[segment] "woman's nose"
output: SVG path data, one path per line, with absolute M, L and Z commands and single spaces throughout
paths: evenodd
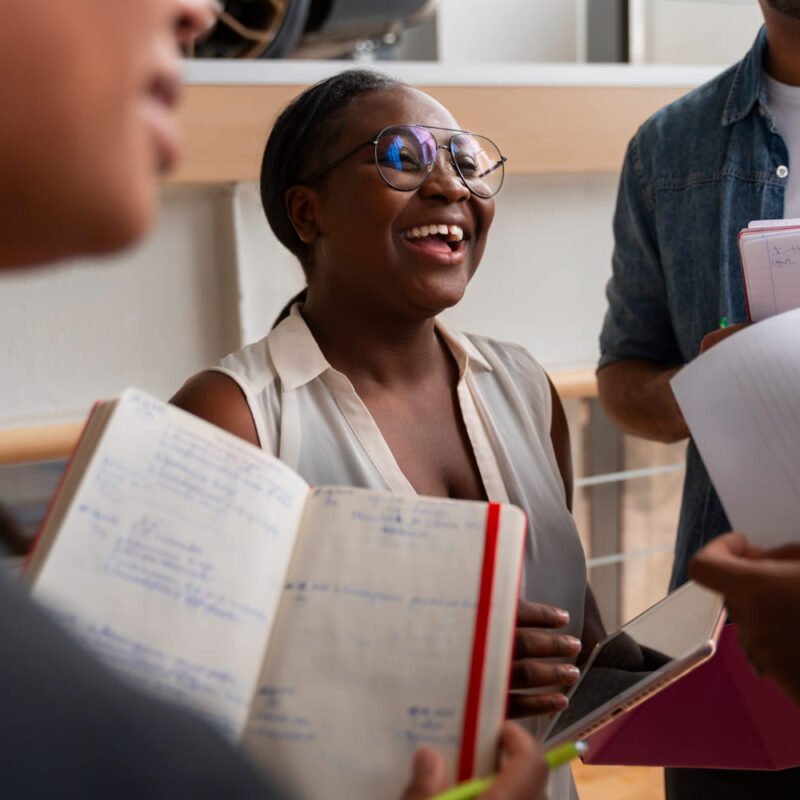
M 470 192 L 454 165 L 451 153 L 447 147 L 440 145 L 436 161 L 429 177 L 421 187 L 427 195 L 438 195 L 450 202 L 456 202 L 470 198 Z

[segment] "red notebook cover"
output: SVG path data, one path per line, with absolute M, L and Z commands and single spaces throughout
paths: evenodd
M 726 625 L 721 636 L 716 653 L 711 659 L 632 710 L 624 714 L 589 738 L 590 748 L 583 761 L 592 764 L 768 770 L 777 770 L 800 765 L 800 709 L 771 680 L 757 676 L 739 644 L 735 625 Z

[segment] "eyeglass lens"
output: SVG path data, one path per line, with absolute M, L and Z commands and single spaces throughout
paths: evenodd
M 381 132 L 377 140 L 375 149 L 376 165 L 383 179 L 392 187 L 404 191 L 409 191 L 421 185 L 431 172 L 436 162 L 438 151 L 438 145 L 433 133 L 425 128 L 414 126 L 394 126 Z M 497 193 L 502 185 L 504 172 L 502 156 L 494 143 L 484 137 L 469 133 L 453 133 L 449 146 L 453 162 L 459 174 L 471 191 L 479 197 L 488 198 Z

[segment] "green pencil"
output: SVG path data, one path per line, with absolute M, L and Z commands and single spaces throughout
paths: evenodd
M 581 756 L 587 751 L 589 746 L 587 742 L 583 741 L 568 742 L 549 750 L 545 753 L 545 759 L 551 770 L 560 767 Z
M 434 796 L 431 800 L 473 800 L 489 788 L 494 779 L 494 775 L 486 778 L 469 780 Z
M 486 778 L 469 780 L 441 793 L 434 796 L 431 800 L 473 800 L 489 788 L 493 781 L 495 776 L 491 776 Z M 588 743 L 581 741 L 569 742 L 549 750 L 545 754 L 545 760 L 551 770 L 556 769 L 583 755 L 588 749 Z

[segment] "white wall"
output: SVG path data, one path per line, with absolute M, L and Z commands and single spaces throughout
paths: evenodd
M 0 382 L 0 426 L 82 417 L 96 398 L 113 396 L 131 383 L 166 397 L 178 387 L 184 378 L 226 351 L 226 345 L 234 343 L 229 302 L 219 302 L 230 293 L 231 258 L 230 240 L 218 235 L 226 228 L 226 190 L 173 189 L 164 190 L 164 212 L 157 230 L 143 245 L 119 257 L 68 263 L 56 270 L 37 270 L 3 276 L 0 280 L 0 341 L 6 343 L 0 360 L 3 378 Z
M 505 62 L 535 61 L 564 62 L 576 61 L 581 50 L 578 40 L 579 25 L 577 12 L 584 0 L 477 0 L 440 0 L 437 17 L 439 59 L 446 63 Z
M 729 64 L 739 59 L 750 48 L 763 19 L 757 0 L 633 0 L 632 10 L 634 17 L 641 14 L 643 25 L 643 48 L 641 63 L 668 64 Z
M 599 175 L 511 176 L 497 198 L 497 212 L 484 259 L 462 303 L 449 312 L 447 318 L 460 328 L 525 345 L 548 368 L 595 365 L 599 351 L 597 339 L 605 310 L 605 285 L 610 274 L 610 261 L 613 244 L 611 225 L 617 185 L 617 174 Z

